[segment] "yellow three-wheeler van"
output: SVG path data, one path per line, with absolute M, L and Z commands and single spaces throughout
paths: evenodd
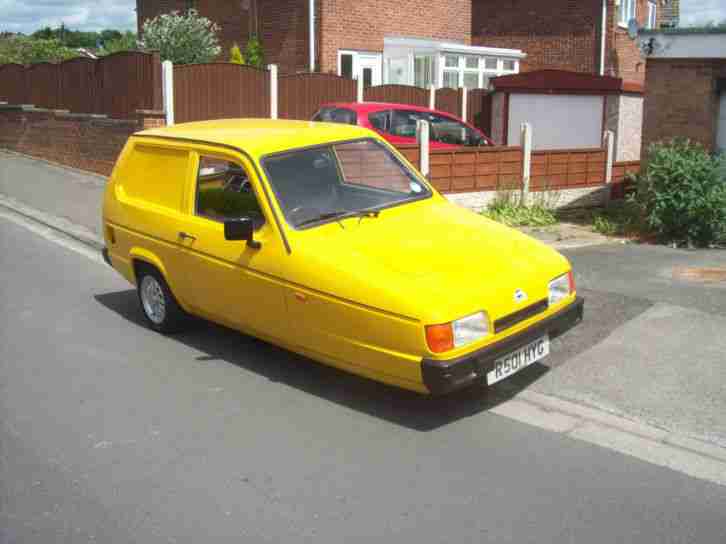
M 549 354 L 550 340 L 582 320 L 583 302 L 577 296 L 569 262 L 556 251 L 520 233 L 448 202 L 393 148 L 370 130 L 350 125 L 254 119 L 199 122 L 140 132 L 129 139 L 108 182 L 103 209 L 106 261 L 137 287 L 142 310 L 151 327 L 166 334 L 182 329 L 190 313 L 228 326 L 333 366 L 386 383 L 424 393 L 441 394 L 473 383 L 494 384 Z

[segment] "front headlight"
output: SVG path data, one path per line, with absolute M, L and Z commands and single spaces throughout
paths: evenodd
M 574 280 L 572 275 L 572 271 L 568 272 L 568 273 L 558 277 L 550 282 L 548 287 L 549 297 L 548 302 L 550 306 L 554 305 L 565 299 L 575 291 Z
M 489 331 L 488 320 L 483 311 L 475 314 L 462 318 L 453 322 L 453 338 L 455 347 L 460 347 L 473 342 L 487 335 Z
M 482 338 L 489 333 L 489 322 L 488 317 L 485 312 L 480 312 L 448 323 L 437 325 L 431 325 L 426 327 L 426 337 L 428 345 L 432 352 L 441 353 L 459 347 L 466 345 Z

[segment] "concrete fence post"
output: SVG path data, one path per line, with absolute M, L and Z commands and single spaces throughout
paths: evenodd
M 357 102 L 360 103 L 364 102 L 364 82 L 362 77 L 358 77 L 357 82 Z
M 606 149 L 606 162 L 605 183 L 609 185 L 612 181 L 613 168 L 614 160 L 614 143 L 615 135 L 613 131 L 609 130 L 605 132 L 604 139 L 604 146 Z
M 531 124 L 526 122 L 521 124 L 521 145 L 523 157 L 522 170 L 522 203 L 526 205 L 529 201 L 531 170 L 532 146 L 533 141 L 532 134 L 532 128 Z
M 468 90 L 466 87 L 462 87 L 461 92 L 462 92 L 461 115 L 461 119 L 465 122 L 467 122 L 467 112 Z
M 170 126 L 174 125 L 174 95 L 173 72 L 173 63 L 166 59 L 162 64 L 162 82 L 163 104 L 165 115 L 166 125 Z
M 428 178 L 430 171 L 430 159 L 429 152 L 430 142 L 429 138 L 430 134 L 430 127 L 428 122 L 423 120 L 417 120 L 417 138 L 419 145 L 420 160 L 419 161 L 419 169 L 422 174 L 423 175 Z
M 429 89 L 429 109 L 435 109 L 436 101 L 436 87 L 432 84 Z
M 275 64 L 269 64 L 268 67 L 270 74 L 270 119 L 278 119 L 278 66 Z

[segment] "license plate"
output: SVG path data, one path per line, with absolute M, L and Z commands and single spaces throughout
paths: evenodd
M 500 358 L 495 361 L 493 370 L 487 373 L 487 384 L 492 385 L 516 373 L 526 367 L 546 357 L 549 353 L 549 335 L 544 336 Z

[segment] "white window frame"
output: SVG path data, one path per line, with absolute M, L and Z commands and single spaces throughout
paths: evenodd
M 439 57 L 439 64 L 437 88 L 442 88 L 444 81 L 443 76 L 446 71 L 458 73 L 457 82 L 458 88 L 464 87 L 464 74 L 469 73 L 478 73 L 478 88 L 482 88 L 484 80 L 488 80 L 494 77 L 507 74 L 514 74 L 519 72 L 519 60 L 506 57 L 494 57 L 491 55 L 473 55 L 479 57 L 478 69 L 466 68 L 466 56 L 473 56 L 469 54 L 458 54 L 447 52 L 442 52 Z M 445 67 L 445 57 L 449 55 L 458 57 L 457 67 Z M 485 58 L 496 58 L 497 62 L 497 69 L 486 68 Z M 504 70 L 504 62 L 508 60 L 513 62 L 513 69 L 509 70 Z
M 618 25 L 626 29 L 630 20 L 637 17 L 637 6 L 638 0 L 620 0 L 620 3 L 618 15 Z
M 656 29 L 657 25 L 657 21 L 658 7 L 657 3 L 654 1 L 648 1 L 648 17 L 647 24 L 646 28 L 651 29 Z

